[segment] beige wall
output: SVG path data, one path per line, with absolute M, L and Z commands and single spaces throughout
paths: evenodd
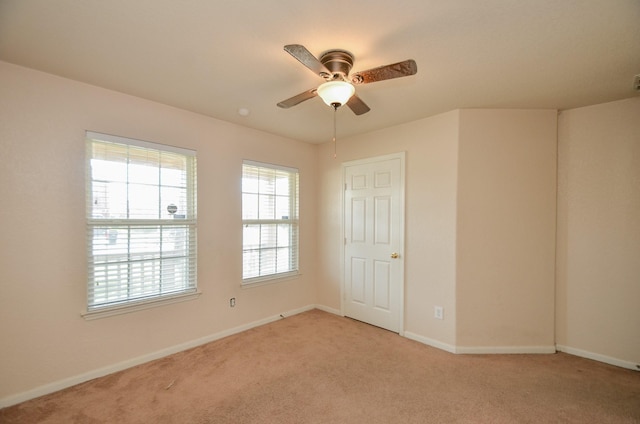
M 316 276 L 316 146 L 281 138 L 148 101 L 0 62 L 0 221 L 2 225 L 0 252 L 0 399 L 159 351 L 314 304 Z M 90 130 L 195 149 L 198 155 L 198 283 L 202 295 L 195 300 L 87 322 L 79 315 L 85 308 L 85 272 L 84 130 Z M 301 185 L 301 277 L 291 280 L 249 289 L 241 289 L 241 199 L 239 195 L 241 163 L 243 158 L 276 163 L 299 168 Z M 231 297 L 237 297 L 237 306 L 231 310 L 228 302 Z
M 465 352 L 527 351 L 554 352 L 554 275 L 555 253 L 556 151 L 556 128 L 557 114 L 555 110 L 461 110 L 338 141 L 338 160 L 332 159 L 333 144 L 324 144 L 320 153 L 320 207 L 318 252 L 321 262 L 318 302 L 339 310 L 341 275 L 341 208 L 341 162 L 406 150 L 405 295 L 405 331 L 407 336 L 451 351 Z M 436 305 L 444 307 L 444 320 L 434 319 L 433 310 Z
M 556 166 L 556 130 L 557 112 L 553 110 L 474 110 L 460 111 L 460 123 L 457 207 L 457 343 L 459 351 L 511 351 L 554 352 L 554 280 L 555 258 Z
M 557 342 L 563 350 L 603 360 L 620 360 L 623 366 L 636 367 L 640 364 L 640 99 L 636 98 L 561 112 L 559 120 L 559 168 L 557 286 Z
M 318 235 L 319 270 L 318 303 L 340 311 L 341 264 L 342 217 L 341 162 L 377 156 L 406 151 L 405 226 L 405 302 L 404 331 L 434 344 L 443 344 L 447 347 L 455 345 L 455 237 L 458 110 L 413 122 L 351 138 L 338 140 L 338 158 L 333 160 L 333 143 L 327 143 L 320 146 L 319 159 L 320 209 Z M 433 309 L 435 305 L 444 307 L 445 320 L 434 319 Z M 352 113 L 346 109 L 340 113 Z
M 21 392 L 37 393 L 38 388 L 73 383 L 75 378 L 196 341 L 316 304 L 337 312 L 341 307 L 341 162 L 406 151 L 405 335 L 450 350 L 497 348 L 545 347 L 553 344 L 555 191 L 555 111 L 456 110 L 392 128 L 338 141 L 338 158 L 333 160 L 331 143 L 315 146 L 278 137 L 148 101 L 0 62 L 0 219 L 2 226 L 0 253 L 0 399 L 18 399 Z M 640 234 L 639 98 L 563 112 L 560 119 L 556 317 L 557 343 L 599 359 L 620 359 L 627 365 L 640 362 L 639 264 Z M 190 148 L 198 151 L 199 287 L 203 294 L 196 300 L 87 322 L 80 315 L 85 306 L 84 130 L 91 130 Z M 250 289 L 241 289 L 240 164 L 244 158 L 298 167 L 301 173 L 301 277 Z M 433 306 L 444 306 L 445 320 L 434 319 Z M 236 308 L 228 308 L 229 297 L 237 297 Z

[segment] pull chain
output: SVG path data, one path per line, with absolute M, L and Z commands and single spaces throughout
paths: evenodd
M 337 151 L 336 132 L 336 117 L 338 106 L 334 104 L 333 129 L 333 137 L 334 151 L 333 158 L 336 159 L 337 157 Z

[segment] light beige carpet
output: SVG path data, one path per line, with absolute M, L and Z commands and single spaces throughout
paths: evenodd
M 564 354 L 544 355 L 453 355 L 363 323 L 314 310 L 149 363 L 5 409 L 0 411 L 0 423 L 11 423 L 379 423 L 640 423 L 640 373 Z

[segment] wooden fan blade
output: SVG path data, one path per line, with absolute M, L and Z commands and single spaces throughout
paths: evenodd
M 417 73 L 417 63 L 411 59 L 404 61 L 359 72 L 352 74 L 350 78 L 353 84 L 364 84 L 391 79 L 413 75 Z
M 313 88 L 290 98 L 282 101 L 276 105 L 282 108 L 289 108 L 314 97 L 317 95 L 317 89 Z
M 289 45 L 285 45 L 284 50 L 286 51 L 299 61 L 305 66 L 313 72 L 318 75 L 324 78 L 325 77 L 331 75 L 330 71 L 312 54 L 307 50 L 304 46 L 296 44 Z
M 355 93 L 348 101 L 346 104 L 356 115 L 361 115 L 370 111 L 370 109 Z

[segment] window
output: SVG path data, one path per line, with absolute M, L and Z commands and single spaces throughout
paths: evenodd
M 285 276 L 298 274 L 298 170 L 284 167 L 254 162 L 243 161 L 242 190 L 243 238 L 243 285 Z
M 86 199 L 88 278 L 87 293 L 88 313 L 118 307 L 144 304 L 153 301 L 173 299 L 196 291 L 196 159 L 194 151 L 113 136 L 87 132 L 87 192 Z

